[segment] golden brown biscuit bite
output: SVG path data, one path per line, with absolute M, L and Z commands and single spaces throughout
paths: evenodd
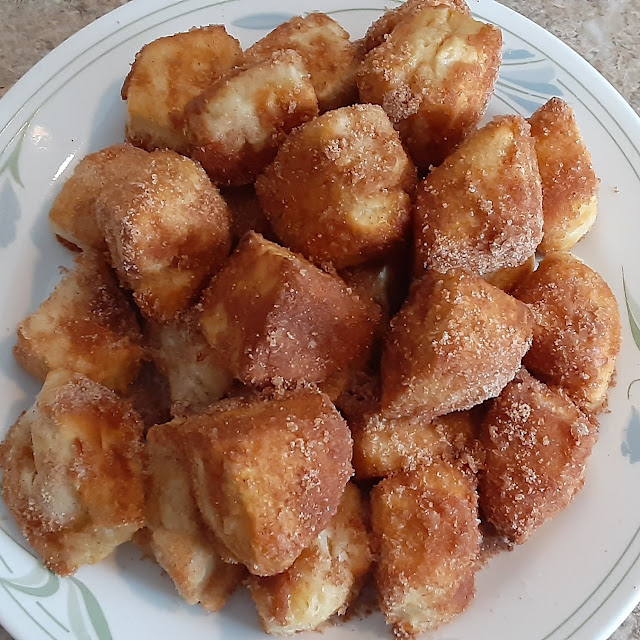
M 14 355 L 19 363 L 37 379 L 44 380 L 52 369 L 65 369 L 80 373 L 118 392 L 124 392 L 137 375 L 143 353 L 142 338 L 133 306 L 118 287 L 115 277 L 100 255 L 86 252 L 77 257 L 73 269 L 66 274 L 49 297 L 38 309 L 19 324 Z
M 528 370 L 548 385 L 561 387 L 579 407 L 589 412 L 601 410 L 606 404 L 607 392 L 612 379 L 621 342 L 620 316 L 616 300 L 610 288 L 600 275 L 573 255 L 566 252 L 555 252 L 546 256 L 536 271 L 522 281 L 513 294 L 532 308 L 535 318 L 532 346 L 523 361 Z
M 230 247 L 229 216 L 227 205 L 200 165 L 172 151 L 156 151 L 146 154 L 145 160 L 110 185 L 110 189 L 100 194 L 96 204 L 98 222 L 107 242 L 111 261 L 122 286 L 133 291 L 133 296 L 144 315 L 158 321 L 171 321 L 178 313 L 187 309 L 200 292 L 208 277 L 218 269 L 226 259 Z
M 358 489 L 354 484 L 347 484 L 337 512 L 327 526 L 286 571 L 278 575 L 266 577 L 250 576 L 248 586 L 264 628 L 267 633 L 278 635 L 286 635 L 305 630 L 313 630 L 335 613 L 342 615 L 357 595 L 372 560 L 365 523 L 365 508 Z
M 244 64 L 266 60 L 274 51 L 290 49 L 298 52 L 303 60 L 318 99 L 318 107 L 321 112 L 351 104 L 357 97 L 355 78 L 357 63 L 355 45 L 349 41 L 349 34 L 334 20 L 325 14 L 313 12 L 303 17 L 295 17 L 280 25 L 244 52 Z
M 205 339 L 200 328 L 198 314 L 190 310 L 172 323 L 160 323 L 148 322 L 145 333 L 149 342 L 151 357 L 168 380 L 171 399 L 171 412 L 174 416 L 203 411 L 214 402 L 223 397 L 232 385 L 232 376 L 222 360 Z
M 127 175 L 133 166 L 146 162 L 147 153 L 129 144 L 118 143 L 88 155 L 79 162 L 70 178 L 66 181 L 51 208 L 49 218 L 53 232 L 62 240 L 84 250 L 94 249 L 98 251 L 107 250 L 104 235 L 98 225 L 96 217 L 96 200 L 102 192 L 110 190 L 112 182 Z
M 380 107 L 373 105 L 357 105 L 328 112 L 295 130 L 283 144 L 273 162 L 256 181 L 257 194 L 277 236 L 288 247 L 318 264 L 329 263 L 338 269 L 383 256 L 403 241 L 409 225 L 410 199 L 409 194 L 415 183 L 415 170 L 388 118 Z
M 383 352 L 381 368 L 382 380 L 382 409 L 401 416 L 419 412 L 428 419 L 455 411 L 468 409 L 498 394 L 519 370 L 522 358 L 531 344 L 533 317 L 527 306 L 476 276 L 460 271 L 454 271 L 444 274 L 429 270 L 412 288 L 406 303 L 395 318 Z
M 566 396 L 549 388 L 522 369 L 515 378 L 492 403 L 481 429 L 481 440 L 486 453 L 485 464 L 480 473 L 479 487 L 480 505 L 483 513 L 500 534 L 513 543 L 523 543 L 534 530 L 567 506 L 584 484 L 585 467 L 593 446 L 597 439 L 597 423 L 588 419 Z
M 339 277 L 322 271 L 301 257 L 253 233 L 249 233 L 244 238 L 226 265 L 217 275 L 203 294 L 201 324 L 205 337 L 237 378 L 246 384 L 262 387 L 268 384 L 307 382 L 321 382 L 333 374 L 349 372 L 352 362 L 359 360 L 371 344 L 379 313 L 377 305 L 354 294 Z
M 439 165 L 479 122 L 492 94 L 501 59 L 502 36 L 499 29 L 475 20 L 462 12 L 446 6 L 425 7 L 418 11 L 409 12 L 395 27 L 383 43 L 371 50 L 366 56 L 360 68 L 357 81 L 361 101 L 381 105 L 397 129 L 413 160 L 420 169 L 428 169 L 430 165 Z
M 273 575 L 285 571 L 326 526 L 337 510 L 344 489 L 351 474 L 352 443 L 348 427 L 327 397 L 316 390 L 309 389 L 279 394 L 266 398 L 247 396 L 220 401 L 206 413 L 188 419 L 184 433 L 183 456 L 189 462 L 197 503 L 204 520 L 225 548 L 224 559 L 245 564 L 251 573 L 258 575 Z
M 281 143 L 294 128 L 318 115 L 317 98 L 302 57 L 295 50 L 274 51 L 271 56 L 235 70 L 214 84 L 188 104 L 185 110 L 186 126 L 191 146 L 190 155 L 202 164 L 213 182 L 220 185 L 242 185 L 252 183 L 255 178 L 274 157 Z
M 434 459 L 456 460 L 459 456 L 472 455 L 474 446 L 474 426 L 472 418 L 468 411 L 458 411 L 431 420 L 422 418 L 420 414 L 396 417 L 388 416 L 378 410 L 364 416 L 360 421 L 349 421 L 354 443 L 353 465 L 357 479 L 386 477 L 398 471 L 414 468 L 420 464 L 428 464 Z
M 239 583 L 245 572 L 244 567 L 223 562 L 217 550 L 217 544 L 200 516 L 193 494 L 188 468 L 181 455 L 181 426 L 179 422 L 150 428 L 147 438 L 145 514 L 150 535 L 149 546 L 155 558 L 172 579 L 179 593 L 189 605 L 199 603 L 208 611 L 217 611 L 223 607 L 227 598 Z
M 543 253 L 554 251 L 568 251 L 594 224 L 597 213 L 597 198 L 598 182 L 589 153 L 581 134 L 572 108 L 560 98 L 552 98 L 529 118 L 539 164 L 543 190 L 544 236 L 539 249 Z
M 149 151 L 166 148 L 182 153 L 188 153 L 188 144 L 184 129 L 184 108 L 188 102 L 241 62 L 242 50 L 239 42 L 228 34 L 223 25 L 210 25 L 158 39 L 144 46 L 138 53 L 122 88 L 122 99 L 127 101 L 128 119 L 126 126 L 126 140 Z
M 429 267 L 441 272 L 459 268 L 481 275 L 503 268 L 518 267 L 533 255 L 542 237 L 542 193 L 534 145 L 527 122 L 521 116 L 501 116 L 469 136 L 444 163 L 432 171 L 418 187 L 414 213 L 414 231 L 416 251 L 416 274 Z
M 120 398 L 112 391 L 81 375 L 58 369 L 49 374 L 35 403 L 11 428 L 0 446 L 0 467 L 3 471 L 2 496 L 28 541 L 42 557 L 45 565 L 59 575 L 73 574 L 79 566 L 98 562 L 127 540 L 143 525 L 142 422 L 128 402 Z
M 381 608 L 387 623 L 393 626 L 396 638 L 413 638 L 420 632 L 438 627 L 449 621 L 468 606 L 475 594 L 475 573 L 477 569 L 481 537 L 479 531 L 475 479 L 448 463 L 436 461 L 428 465 L 393 475 L 379 483 L 371 492 L 373 540 L 379 555 L 379 560 L 374 574 Z
M 401 21 L 425 8 L 430 7 L 444 6 L 461 12 L 466 15 L 470 15 L 469 9 L 464 0 L 408 0 L 393 9 L 387 11 L 369 27 L 362 41 L 362 46 L 365 52 L 369 52 L 372 49 L 384 43 L 386 38 Z

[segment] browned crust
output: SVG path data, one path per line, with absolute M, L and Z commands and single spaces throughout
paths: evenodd
M 543 220 L 541 187 L 534 144 L 528 123 L 521 116 L 501 116 L 470 135 L 444 163 L 432 171 L 418 187 L 414 212 L 415 262 L 417 274 L 429 268 L 442 272 L 459 268 L 481 275 L 502 268 L 518 267 L 533 255 L 542 237 Z
M 500 30 L 490 25 L 484 25 L 456 10 L 444 6 L 426 7 L 409 15 L 399 23 L 383 43 L 373 49 L 366 55 L 358 73 L 357 82 L 361 101 L 382 105 L 397 129 L 415 164 L 421 169 L 439 165 L 478 123 L 485 111 L 491 96 L 500 65 L 502 40 Z
M 428 7 L 443 6 L 462 12 L 466 15 L 470 15 L 469 8 L 464 0 L 409 0 L 395 8 L 387 11 L 369 27 L 362 41 L 362 46 L 365 53 L 385 42 L 386 38 L 402 20 Z
M 250 576 L 248 582 L 250 593 L 256 604 L 262 624 L 268 633 L 287 634 L 302 630 L 312 630 L 335 613 L 343 614 L 356 596 L 372 562 L 366 525 L 365 505 L 356 486 L 348 483 L 342 498 L 338 510 L 320 536 L 310 544 L 286 571 L 277 575 L 266 577 Z
M 580 237 L 571 233 L 580 220 L 580 207 L 587 206 L 597 195 L 599 180 L 596 176 L 589 153 L 581 134 L 572 108 L 560 98 L 552 98 L 532 115 L 529 121 L 534 139 L 542 183 L 545 234 L 540 247 L 542 253 L 558 250 L 569 250 Z M 584 234 L 593 222 L 594 217 L 584 230 Z
M 124 392 L 137 374 L 143 354 L 142 338 L 133 306 L 118 287 L 115 277 L 99 254 L 85 252 L 76 258 L 73 270 L 65 275 L 52 294 L 37 310 L 18 325 L 14 356 L 21 366 L 39 380 L 43 380 L 51 370 L 61 368 L 80 373 L 119 392 Z
M 354 295 L 339 277 L 323 272 L 301 257 L 250 232 L 244 238 L 224 268 L 213 280 L 203 295 L 201 325 L 206 338 L 239 380 L 255 386 L 276 385 L 306 382 L 321 382 L 333 374 L 350 373 L 352 364 L 365 356 L 372 342 L 379 315 L 378 305 Z
M 200 165 L 172 151 L 155 151 L 145 155 L 122 176 L 101 193 L 96 206 L 98 222 L 106 238 L 111 262 L 123 287 L 131 290 L 142 314 L 159 321 L 171 321 L 180 312 L 188 308 L 200 292 L 206 281 L 225 261 L 230 246 L 229 213 L 225 202 Z
M 227 551 L 228 559 L 245 564 L 251 573 L 258 575 L 272 575 L 285 571 L 326 525 L 336 511 L 345 486 L 351 474 L 352 443 L 348 427 L 325 395 L 313 390 L 300 390 L 267 397 L 246 396 L 220 401 L 208 413 L 189 418 L 182 431 L 183 455 L 190 467 L 198 505 L 203 518 Z
M 358 98 L 355 77 L 358 63 L 355 46 L 349 39 L 349 34 L 333 19 L 322 13 L 311 13 L 303 17 L 295 17 L 280 25 L 244 52 L 244 65 L 267 59 L 274 51 L 289 49 L 297 51 L 303 59 L 318 99 L 318 106 L 321 113 L 351 104 Z
M 295 50 L 276 51 L 268 58 L 230 72 L 191 101 L 185 108 L 186 127 L 191 146 L 190 155 L 201 163 L 215 184 L 238 186 L 251 183 L 275 156 L 280 145 L 294 128 L 314 118 L 318 113 L 317 98 L 302 58 Z M 257 141 L 247 134 L 246 115 L 228 110 L 219 114 L 209 113 L 221 100 L 244 101 L 249 105 L 257 124 L 251 123 L 252 127 L 258 126 L 261 133 Z M 292 77 L 282 78 L 289 68 Z M 224 135 L 219 132 L 223 125 L 227 130 Z
M 121 90 L 121 98 L 128 101 L 129 119 L 126 126 L 126 140 L 131 143 L 148 151 L 169 148 L 182 153 L 188 152 L 188 145 L 184 130 L 184 109 L 186 104 L 242 61 L 242 49 L 239 41 L 228 34 L 223 25 L 210 25 L 158 39 L 144 46 L 137 54 Z
M 274 161 L 256 181 L 256 192 L 278 238 L 287 246 L 318 264 L 330 263 L 337 269 L 357 264 L 387 254 L 403 242 L 410 223 L 410 194 L 415 182 L 415 169 L 408 158 L 395 131 L 382 109 L 374 105 L 358 105 L 329 112 L 295 130 L 283 144 Z
M 141 454 L 143 425 L 129 403 L 121 399 L 113 392 L 81 375 L 58 369 L 49 375 L 34 407 L 19 418 L 0 445 L 0 466 L 3 471 L 3 499 L 26 537 L 49 569 L 61 575 L 73 574 L 80 564 L 97 562 L 107 555 L 114 547 L 128 539 L 144 523 Z
M 539 527 L 566 507 L 583 486 L 585 467 L 598 434 L 597 423 L 588 419 L 563 393 L 554 391 L 535 379 L 523 369 L 493 403 L 481 429 L 481 441 L 486 451 L 485 467 L 480 474 L 480 505 L 484 514 L 500 534 L 513 543 L 523 543 Z
M 380 605 L 388 624 L 393 625 L 397 637 L 408 638 L 422 631 L 435 628 L 449 621 L 468 606 L 475 592 L 474 579 L 481 538 L 478 528 L 476 481 L 448 463 L 434 461 L 431 465 L 418 467 L 414 470 L 396 474 L 380 482 L 371 493 L 373 539 L 377 547 L 379 558 L 375 573 Z
M 607 391 L 612 379 L 616 360 L 621 344 L 621 326 L 618 306 L 612 291 L 601 276 L 570 253 L 558 252 L 547 255 L 535 272 L 521 282 L 514 293 L 517 298 L 530 305 L 535 317 L 532 346 L 522 362 L 531 372 L 549 385 L 562 387 L 579 406 L 588 411 L 599 411 L 606 403 Z
M 100 194 L 109 189 L 112 181 L 127 174 L 129 167 L 147 156 L 145 152 L 128 144 L 116 144 L 88 155 L 79 162 L 70 178 L 66 181 L 54 202 L 49 213 L 49 219 L 53 230 L 63 242 L 82 249 L 106 250 L 104 236 L 97 223 L 95 205 Z
M 533 321 L 531 311 L 523 304 L 476 276 L 459 271 L 442 274 L 428 270 L 425 275 L 413 285 L 408 300 L 395 318 L 383 352 L 381 369 L 382 381 L 382 408 L 395 414 L 404 415 L 420 412 L 428 419 L 454 411 L 468 409 L 499 394 L 501 390 L 517 373 L 523 356 L 530 347 Z

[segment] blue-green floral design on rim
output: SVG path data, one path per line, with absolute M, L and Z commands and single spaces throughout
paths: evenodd
M 39 629 L 53 640 L 71 637 L 90 640 L 113 640 L 107 620 L 97 600 L 91 591 L 85 584 L 75 577 L 61 578 L 44 567 L 32 553 L 17 543 L 1 529 L 17 549 L 22 549 L 33 559 L 33 566 L 26 574 L 17 575 L 8 560 L 0 552 L 0 587 Z M 56 595 L 63 595 L 66 591 L 66 602 L 67 619 L 61 619 L 59 606 L 54 614 L 47 605 L 47 600 Z M 54 622 L 55 626 L 43 626 L 50 621 Z

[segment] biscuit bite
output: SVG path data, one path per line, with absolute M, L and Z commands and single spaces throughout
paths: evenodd
M 381 609 L 388 624 L 393 626 L 396 638 L 413 638 L 420 632 L 436 628 L 449 621 L 469 605 L 475 594 L 475 573 L 477 569 L 481 538 L 478 526 L 477 497 L 474 478 L 454 466 L 442 461 L 434 461 L 429 465 L 392 475 L 379 483 L 371 492 L 371 500 L 373 539 L 379 558 L 374 574 Z
M 444 459 L 454 461 L 461 457 L 470 458 L 473 454 L 475 439 L 475 429 L 472 417 L 468 411 L 459 411 L 430 420 L 422 418 L 420 414 L 409 416 L 391 417 L 378 410 L 364 416 L 361 421 L 349 421 L 354 443 L 353 465 L 357 479 L 386 477 L 397 471 L 414 468 L 420 464 L 428 464 L 434 459 Z
M 100 194 L 109 190 L 113 181 L 126 176 L 133 166 L 146 162 L 147 154 L 142 150 L 128 144 L 119 143 L 88 155 L 79 162 L 70 178 L 66 181 L 54 202 L 49 213 L 49 219 L 53 232 L 65 243 L 69 243 L 83 250 L 107 251 L 106 242 L 96 220 L 96 201 Z
M 189 149 L 184 129 L 184 109 L 188 102 L 197 96 L 242 61 L 242 49 L 238 40 L 229 35 L 222 25 L 210 25 L 158 39 L 144 46 L 138 53 L 122 88 L 122 99 L 127 101 L 128 118 L 126 126 L 126 140 L 149 151 L 167 148 L 186 154 Z
M 150 537 L 149 544 L 153 555 L 173 581 L 179 593 L 189 605 L 200 603 L 208 611 L 217 611 L 223 607 L 227 598 L 240 582 L 245 572 L 241 565 L 224 563 L 217 550 L 217 544 L 200 516 L 193 494 L 188 469 L 180 454 L 181 448 L 180 423 L 152 427 L 148 432 L 146 449 L 147 469 L 145 512 Z
M 590 412 L 602 410 L 606 404 L 607 392 L 611 383 L 621 342 L 621 327 L 618 306 L 612 291 L 600 275 L 570 253 L 556 252 L 547 255 L 535 272 L 521 282 L 513 295 L 530 306 L 535 316 L 532 345 L 523 362 L 529 371 L 548 385 L 561 387 L 579 407 Z
M 317 96 L 319 111 L 323 112 L 353 103 L 357 97 L 357 90 L 355 80 L 357 65 L 355 46 L 350 42 L 349 35 L 338 23 L 327 15 L 322 13 L 311 13 L 303 17 L 295 17 L 281 24 L 244 52 L 245 64 L 266 60 L 273 52 L 290 49 L 298 52 L 302 58 Z
M 317 98 L 302 57 L 294 50 L 274 51 L 267 59 L 256 61 L 234 71 L 214 84 L 188 104 L 185 110 L 186 126 L 191 146 L 190 155 L 201 163 L 215 184 L 224 185 L 242 185 L 251 183 L 274 157 L 281 143 L 294 128 L 318 115 Z
M 150 352 L 155 363 L 168 380 L 171 400 L 171 412 L 174 416 L 203 411 L 213 403 L 225 395 L 230 388 L 233 379 L 224 362 L 207 342 L 199 326 L 199 317 L 191 310 L 172 323 L 164 324 L 151 322 L 147 323 L 146 334 L 150 344 Z
M 382 43 L 367 54 L 359 70 L 357 81 L 361 101 L 381 105 L 397 129 L 415 164 L 425 171 L 432 165 L 439 165 L 479 122 L 491 97 L 501 60 L 502 37 L 499 29 L 475 20 L 461 11 L 446 6 L 426 7 L 414 12 L 408 11 Z
M 387 11 L 369 27 L 362 41 L 362 46 L 365 52 L 369 52 L 372 49 L 384 43 L 386 38 L 401 21 L 419 12 L 424 8 L 442 6 L 459 11 L 466 15 L 470 15 L 469 9 L 464 0 L 409 0 L 394 8 Z
M 540 253 L 548 253 L 552 251 L 568 251 L 586 234 L 595 221 L 597 213 L 597 193 L 599 181 L 595 174 L 590 155 L 581 134 L 572 108 L 560 98 L 552 98 L 535 112 L 529 120 L 535 145 L 542 182 L 544 221 L 544 236 L 539 248 Z
M 415 170 L 404 150 L 396 132 L 382 109 L 374 105 L 357 105 L 328 112 L 299 128 L 289 136 L 280 149 L 274 161 L 256 181 L 257 194 L 277 236 L 285 245 L 316 263 L 329 263 L 338 269 L 383 256 L 403 242 L 410 222 L 410 192 L 415 184 Z
M 413 285 L 408 300 L 395 318 L 384 348 L 381 365 L 382 385 L 382 408 L 397 416 L 420 412 L 427 420 L 455 411 L 468 409 L 498 394 L 520 369 L 522 358 L 531 344 L 533 317 L 527 306 L 476 276 L 460 271 L 452 271 L 445 275 L 430 270 Z
M 414 211 L 415 263 L 417 274 L 428 268 L 443 272 L 459 268 L 481 275 L 501 269 L 519 267 L 533 255 L 542 237 L 543 220 L 542 209 L 542 192 L 534 145 L 527 122 L 521 116 L 501 116 L 469 136 L 443 164 L 432 171 L 418 187 Z
M 278 635 L 289 635 L 299 631 L 315 629 L 334 614 L 342 615 L 355 598 L 370 567 L 372 560 L 365 523 L 366 517 L 365 508 L 358 489 L 354 484 L 347 484 L 337 512 L 327 526 L 286 571 L 278 575 L 267 577 L 250 576 L 248 586 L 264 628 L 267 633 Z
M 10 429 L 0 447 L 0 466 L 3 472 L 2 494 L 5 502 L 32 547 L 42 556 L 45 566 L 61 576 L 73 574 L 79 566 L 98 562 L 131 537 L 144 524 L 142 466 L 142 422 L 128 402 L 118 397 L 114 392 L 79 374 L 57 369 L 49 374 L 35 403 Z
M 212 281 L 202 298 L 201 325 L 204 335 L 234 376 L 246 384 L 262 387 L 269 384 L 308 382 L 321 382 L 335 374 L 350 372 L 352 363 L 359 362 L 371 345 L 379 314 L 378 307 L 371 301 L 361 299 L 337 276 L 323 272 L 304 259 L 254 233 L 249 233 L 243 239 L 223 270 Z
M 188 419 L 184 432 L 183 457 L 188 461 L 197 503 L 204 520 L 225 548 L 223 559 L 244 564 L 255 575 L 274 575 L 286 570 L 327 525 L 337 510 L 343 492 L 351 473 L 352 440 L 347 425 L 326 396 L 316 390 L 305 389 L 269 397 L 245 396 L 220 401 L 206 413 Z
M 133 306 L 118 287 L 115 277 L 100 255 L 86 252 L 77 257 L 73 269 L 67 272 L 47 300 L 32 314 L 19 323 L 14 355 L 23 368 L 39 380 L 44 380 L 51 370 L 62 368 L 82 374 L 118 392 L 124 392 L 137 375 L 143 353 L 142 338 Z
M 583 486 L 585 467 L 597 438 L 598 429 L 596 421 L 589 420 L 564 394 L 554 391 L 522 369 L 516 377 L 493 402 L 481 428 L 481 442 L 486 452 L 485 465 L 479 476 L 480 506 L 485 516 L 502 536 L 512 543 L 522 543 L 541 525 L 564 509 Z
M 161 322 L 170 322 L 180 312 L 188 308 L 200 292 L 208 277 L 225 262 L 230 246 L 229 217 L 227 205 L 200 165 L 172 151 L 155 151 L 145 155 L 145 160 L 111 183 L 110 188 L 99 196 L 96 205 L 98 223 L 106 238 L 111 261 L 122 286 L 133 291 L 133 295 L 143 315 Z

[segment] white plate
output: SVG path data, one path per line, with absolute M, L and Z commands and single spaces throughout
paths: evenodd
M 572 505 L 518 550 L 492 559 L 478 574 L 476 598 L 469 610 L 454 622 L 427 637 L 442 640 L 591 640 L 607 638 L 640 600 L 640 411 L 640 385 L 630 386 L 640 375 L 640 254 L 638 247 L 640 188 L 640 120 L 622 99 L 584 60 L 544 30 L 491 0 L 471 1 L 475 15 L 502 28 L 505 42 L 504 65 L 489 115 L 516 111 L 527 116 L 552 95 L 561 95 L 574 107 L 601 182 L 599 217 L 595 227 L 575 251 L 608 280 L 621 304 L 624 338 L 615 388 L 610 392 L 610 413 L 602 416 L 601 438 L 590 462 L 586 486 Z M 122 139 L 125 109 L 118 92 L 135 53 L 149 40 L 197 25 L 222 22 L 246 46 L 292 15 L 315 10 L 325 11 L 341 22 L 354 37 L 360 37 L 388 0 L 279 0 L 276 12 L 258 0 L 137 0 L 98 20 L 53 51 L 0 100 L 0 384 L 0 435 L 32 401 L 38 386 L 14 364 L 11 352 L 17 322 L 40 304 L 59 278 L 58 265 L 69 264 L 71 255 L 54 240 L 47 223 L 47 211 L 62 183 L 82 156 Z M 125 545 L 100 565 L 80 569 L 76 578 L 58 579 L 32 557 L 4 505 L 0 502 L 0 622 L 19 640 L 78 638 L 127 640 L 188 638 L 192 640 L 247 640 L 263 638 L 252 605 L 241 591 L 222 612 L 213 616 L 183 603 L 157 565 L 142 558 L 132 545 Z M 327 630 L 327 640 L 389 638 L 379 615 Z M 304 634 L 297 637 L 317 639 L 318 635 Z

